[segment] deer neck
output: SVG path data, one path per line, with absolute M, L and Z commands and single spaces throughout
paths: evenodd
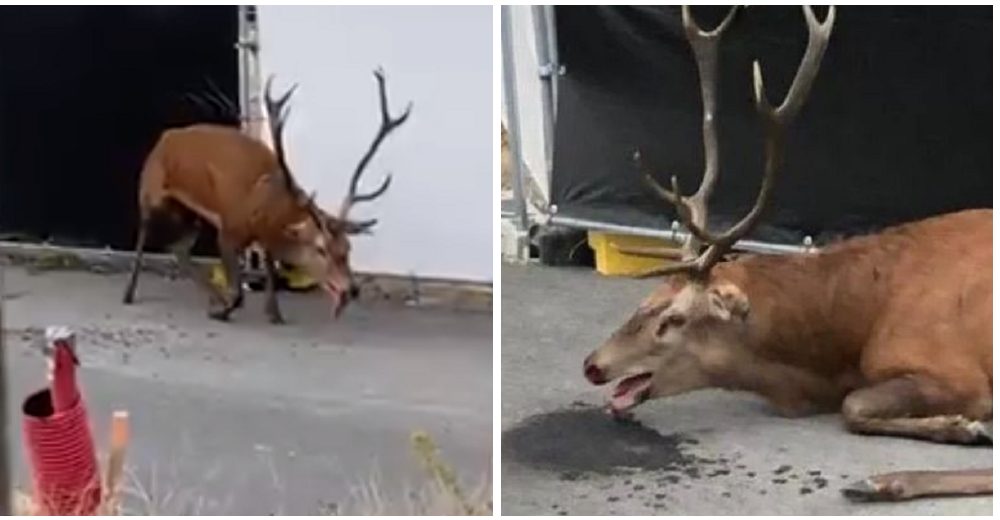
M 717 266 L 717 276 L 727 279 L 743 289 L 749 299 L 751 309 L 744 345 L 752 354 L 765 360 L 784 364 L 833 377 L 856 371 L 860 361 L 860 352 L 870 334 L 880 301 L 871 297 L 879 291 L 858 290 L 871 282 L 871 263 L 847 261 L 830 257 L 840 252 L 806 255 L 790 255 L 749 257 Z

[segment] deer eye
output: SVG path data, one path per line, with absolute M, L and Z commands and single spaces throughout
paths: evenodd
M 670 315 L 658 325 L 656 333 L 657 336 L 663 336 L 671 328 L 678 328 L 683 326 L 686 322 L 685 318 L 680 315 Z
M 656 333 L 656 336 L 663 336 L 667 331 L 669 327 L 669 323 L 666 321 L 662 321 L 658 326 Z

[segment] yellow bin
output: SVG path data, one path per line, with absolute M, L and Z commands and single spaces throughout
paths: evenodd
M 588 231 L 588 244 L 595 253 L 596 270 L 600 273 L 607 276 L 635 276 L 664 265 L 669 260 L 627 254 L 619 251 L 617 247 L 679 247 L 679 245 L 668 240 L 632 235 L 608 233 L 595 231 Z

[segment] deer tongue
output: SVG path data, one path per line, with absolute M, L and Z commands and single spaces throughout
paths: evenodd
M 322 285 L 331 300 L 332 312 L 333 319 L 338 319 L 342 313 L 347 303 L 347 299 L 344 291 L 340 290 L 340 288 L 331 282 L 328 282 Z
M 621 412 L 629 409 L 639 404 L 648 398 L 650 387 L 652 374 L 647 372 L 626 378 L 619 382 L 614 390 L 609 404 L 613 412 Z

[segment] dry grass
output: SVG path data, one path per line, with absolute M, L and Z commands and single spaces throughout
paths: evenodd
M 471 489 L 463 488 L 454 470 L 441 460 L 439 451 L 430 436 L 421 431 L 411 436 L 411 448 L 422 466 L 427 478 L 416 488 L 395 496 L 389 495 L 377 476 L 373 476 L 354 490 L 345 508 L 337 508 L 322 512 L 325 514 L 359 516 L 377 515 L 410 516 L 434 515 L 439 516 L 490 516 L 492 512 L 492 486 L 488 477 L 484 477 L 480 483 Z

